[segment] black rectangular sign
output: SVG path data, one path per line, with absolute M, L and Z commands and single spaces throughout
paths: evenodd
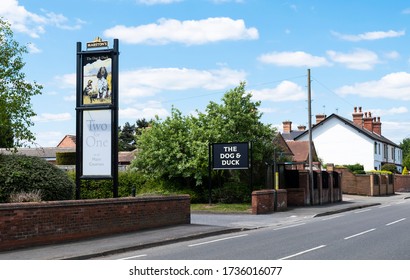
M 248 158 L 249 150 L 249 143 L 216 143 L 212 144 L 213 150 L 212 154 L 213 156 L 213 169 L 249 169 L 249 156 Z

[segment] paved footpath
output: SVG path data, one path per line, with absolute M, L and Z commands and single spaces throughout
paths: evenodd
M 201 213 L 195 212 L 191 213 L 191 224 L 155 229 L 115 235 L 61 244 L 33 247 L 16 250 L 0 252 L 0 260 L 45 260 L 68 259 L 88 259 L 104 255 L 157 246 L 178 242 L 238 231 L 254 229 L 264 227 L 282 226 L 303 220 L 325 215 L 329 215 L 346 211 L 383 204 L 389 204 L 396 203 L 405 199 L 410 198 L 410 193 L 397 193 L 396 195 L 377 197 L 370 197 L 347 195 L 343 195 L 343 201 L 339 203 L 322 205 L 290 208 L 286 211 L 269 214 L 260 215 L 242 214 L 221 214 Z

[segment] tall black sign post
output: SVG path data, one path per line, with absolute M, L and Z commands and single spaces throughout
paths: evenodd
M 252 149 L 249 149 L 250 145 L 250 143 L 246 142 L 240 142 L 238 143 L 214 143 L 209 145 L 209 166 L 208 170 L 209 176 L 209 204 L 211 204 L 211 195 L 212 185 L 211 174 L 211 170 L 238 169 L 248 169 L 253 167 L 251 163 L 252 159 Z M 252 170 L 251 168 L 250 177 L 250 186 L 252 189 Z M 251 150 L 250 156 L 249 154 L 249 150 Z
M 83 51 L 81 42 L 77 42 L 76 117 L 76 199 L 81 199 L 81 180 L 102 179 L 109 179 L 113 181 L 113 197 L 118 197 L 118 109 L 119 105 L 118 101 L 118 77 L 119 69 L 118 65 L 119 47 L 118 39 L 114 39 L 114 45 L 112 49 L 108 48 L 108 41 L 102 41 L 99 37 L 94 41 L 87 44 L 87 50 Z

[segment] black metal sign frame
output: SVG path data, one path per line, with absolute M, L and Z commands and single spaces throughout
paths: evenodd
M 114 39 L 114 44 L 112 49 L 107 49 L 87 51 L 83 51 L 81 42 L 77 42 L 76 115 L 76 199 L 81 199 L 81 180 L 100 179 L 109 179 L 113 181 L 113 197 L 118 197 L 118 112 L 119 104 L 118 100 L 119 52 L 119 44 L 118 39 Z
M 252 189 L 253 180 L 252 173 L 253 173 L 252 166 L 253 159 L 252 152 L 252 146 L 250 142 L 236 142 L 234 143 L 210 143 L 208 149 L 209 157 L 208 168 L 209 186 L 208 190 L 209 194 L 209 204 L 211 204 L 212 178 L 211 179 L 212 170 L 226 170 L 237 169 L 239 170 L 250 169 L 250 189 Z

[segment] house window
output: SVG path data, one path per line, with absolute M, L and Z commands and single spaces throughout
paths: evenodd
M 388 158 L 388 148 L 386 144 L 383 144 L 383 157 L 386 162 Z
M 377 154 L 377 142 L 374 142 L 374 153 Z
M 391 149 L 391 153 L 393 161 L 395 161 L 395 149 L 393 146 Z

